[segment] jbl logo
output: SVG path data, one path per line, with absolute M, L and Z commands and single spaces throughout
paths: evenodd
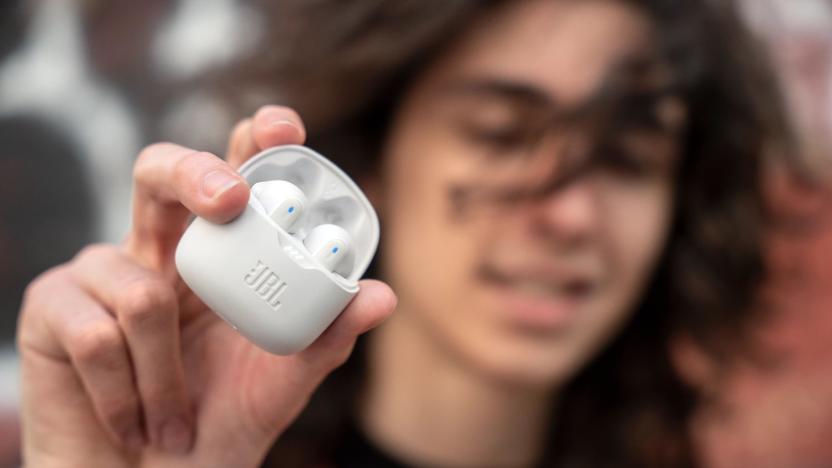
M 257 265 L 254 267 L 245 275 L 244 280 L 249 287 L 253 290 L 275 310 L 276 310 L 282 305 L 278 298 L 287 287 L 287 283 L 283 281 L 280 277 L 270 270 L 262 261 L 258 261 Z

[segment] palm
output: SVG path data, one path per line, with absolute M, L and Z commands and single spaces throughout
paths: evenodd
M 173 466 L 253 466 L 262 453 L 262 441 L 266 424 L 272 423 L 275 436 L 302 404 L 298 389 L 285 388 L 281 375 L 289 375 L 297 370 L 293 357 L 273 356 L 253 346 L 213 314 L 208 311 L 189 323 L 183 323 L 183 358 L 188 384 L 196 414 L 196 437 L 193 450 L 186 458 L 177 460 L 151 449 L 146 451 L 142 460 L 146 466 L 158 466 L 163 459 Z M 277 412 L 286 413 L 286 421 L 275 421 L 269 415 Z M 232 453 L 232 459 L 222 459 Z M 244 462 L 247 456 L 251 458 L 249 463 Z
M 262 438 L 263 432 L 276 434 L 286 426 L 300 409 L 305 401 L 306 390 L 318 382 L 308 382 L 301 377 L 309 370 L 299 356 L 275 356 L 257 348 L 210 311 L 205 310 L 189 323 L 183 323 L 183 358 L 187 380 L 197 414 L 196 456 L 200 457 L 200 448 L 218 446 L 220 441 L 228 445 L 228 438 L 236 434 L 245 445 L 253 438 Z M 252 450 L 260 447 L 246 446 Z
M 140 466 L 165 467 L 255 466 L 273 439 L 301 408 L 307 394 L 319 379 L 309 379 L 307 367 L 300 356 L 283 357 L 271 355 L 252 345 L 189 294 L 182 301 L 181 343 L 188 387 L 194 408 L 196 436 L 193 451 L 183 456 L 168 454 L 150 446 L 137 453 L 128 451 L 111 439 L 99 422 L 70 363 L 56 361 L 49 357 L 30 354 L 24 356 L 26 372 L 38 374 L 26 379 L 38 382 L 50 381 L 48 386 L 38 385 L 30 390 L 32 400 L 38 400 L 37 417 L 30 419 L 26 433 L 49 432 L 52 438 L 62 441 L 60 457 L 65 466 L 74 466 L 70 457 L 78 457 L 76 466 Z

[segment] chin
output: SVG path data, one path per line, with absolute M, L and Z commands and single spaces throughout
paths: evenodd
M 486 378 L 519 388 L 554 390 L 566 386 L 584 369 L 617 332 L 629 316 L 629 308 L 621 305 L 627 303 L 621 295 L 608 294 L 601 296 L 591 296 L 563 314 L 549 314 L 539 321 L 537 316 L 528 317 L 500 307 L 494 307 L 493 302 L 483 301 L 477 309 L 479 313 L 475 325 L 459 326 L 465 332 L 457 334 L 457 349 L 473 367 Z
M 566 337 L 560 340 L 550 338 L 545 341 L 535 339 L 511 337 L 512 338 L 501 337 L 477 343 L 469 343 L 468 350 L 460 350 L 467 355 L 467 359 L 472 366 L 487 379 L 513 387 L 540 390 L 552 390 L 567 384 L 584 365 L 585 360 L 580 357 L 581 353 L 571 345 Z

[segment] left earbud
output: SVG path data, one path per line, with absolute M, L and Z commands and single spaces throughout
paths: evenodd
M 308 200 L 302 190 L 290 182 L 282 180 L 271 180 L 254 184 L 251 189 L 251 193 L 261 204 L 270 218 L 289 233 L 295 233 L 294 228 L 302 217 L 308 204 Z
M 343 259 L 349 254 L 351 247 L 351 238 L 348 232 L 339 226 L 332 224 L 322 224 L 312 229 L 304 240 L 304 244 L 313 256 L 329 271 L 335 271 Z

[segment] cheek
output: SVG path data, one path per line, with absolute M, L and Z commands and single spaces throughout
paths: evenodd
M 415 129 L 399 135 L 394 135 L 387 149 L 384 179 L 386 185 L 383 209 L 383 267 L 386 278 L 396 290 L 400 300 L 400 309 L 407 314 L 434 316 L 443 321 L 456 321 L 461 305 L 457 292 L 471 279 L 472 266 L 476 260 L 479 249 L 476 231 L 471 225 L 453 219 L 448 192 L 449 186 L 469 171 L 464 161 L 447 154 L 449 145 L 440 138 L 429 139 L 414 138 L 409 135 L 425 135 L 429 133 Z
M 618 190 L 606 200 L 605 250 L 606 260 L 609 271 L 609 290 L 604 299 L 613 304 L 610 308 L 628 313 L 643 294 L 665 246 L 673 211 L 672 196 L 672 187 L 670 183 L 656 183 L 626 190 Z
M 604 223 L 600 228 L 599 253 L 603 258 L 605 280 L 600 292 L 589 304 L 567 340 L 569 344 L 558 349 L 552 348 L 551 363 L 561 360 L 561 376 L 570 375 L 613 339 L 630 318 L 643 295 L 664 247 L 672 213 L 672 191 L 669 184 L 657 184 L 628 190 L 610 190 L 604 198 L 602 209 Z

